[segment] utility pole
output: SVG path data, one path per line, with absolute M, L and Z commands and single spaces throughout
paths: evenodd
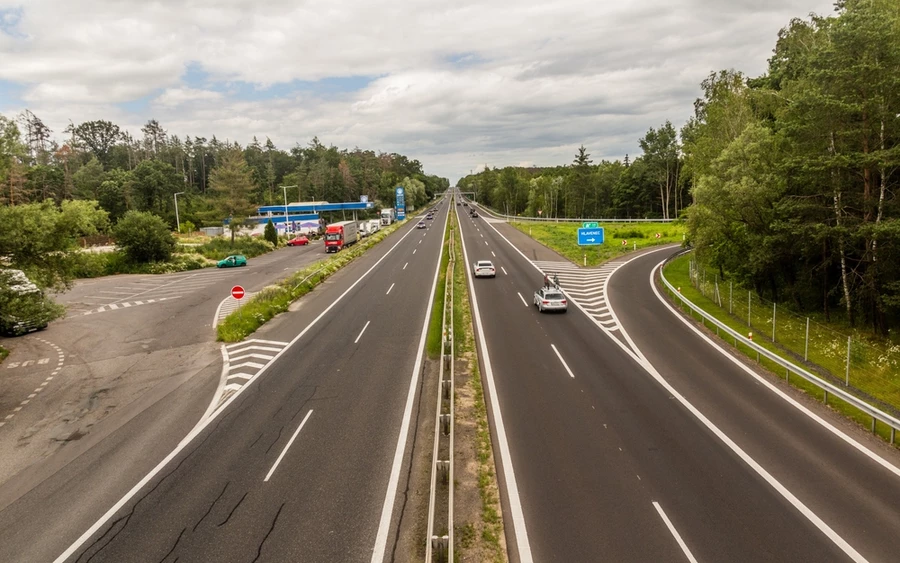
M 177 200 L 177 196 L 180 195 L 184 194 L 186 192 L 178 192 L 174 194 L 175 205 L 176 219 L 176 230 L 180 235 L 180 223 L 178 207 Z

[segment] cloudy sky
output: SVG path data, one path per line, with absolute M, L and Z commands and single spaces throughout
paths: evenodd
M 755 77 L 764 71 L 779 30 L 794 17 L 833 13 L 832 0 L 511 0 L 438 2 L 429 0 L 0 0 L 0 113 L 12 117 L 28 107 L 59 135 L 68 123 L 106 118 L 135 133 L 153 117 L 171 134 L 225 138 L 245 144 L 255 135 L 286 149 L 318 136 L 322 143 L 400 153 L 420 160 L 428 172 L 454 179 L 485 166 L 570 163 L 578 146 L 584 143 L 595 161 L 639 154 L 637 139 L 669 118 L 679 128 L 689 116 L 701 82 L 711 71 L 732 67 Z

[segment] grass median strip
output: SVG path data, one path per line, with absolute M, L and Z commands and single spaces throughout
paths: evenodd
M 217 327 L 217 340 L 225 342 L 239 342 L 254 332 L 261 326 L 280 313 L 287 311 L 291 303 L 310 292 L 315 287 L 336 272 L 363 254 L 405 223 L 396 223 L 378 231 L 373 235 L 331 257 L 314 263 L 302 269 L 255 294 L 247 303 L 226 317 Z
M 474 344 L 474 332 L 469 301 L 465 267 L 454 267 L 454 294 L 453 324 L 454 328 L 454 352 L 460 360 L 457 364 L 457 402 L 456 413 L 457 445 L 454 453 L 457 472 L 455 534 L 457 541 L 454 554 L 456 561 L 508 562 L 505 543 L 504 525 L 500 504 L 498 483 L 481 377 Z M 451 232 L 454 237 L 454 258 L 457 265 L 464 265 L 459 232 L 454 217 Z
M 441 351 L 442 333 L 441 335 L 442 312 L 444 307 L 447 270 L 450 256 L 447 250 L 451 234 L 454 228 L 454 220 L 452 212 L 448 223 L 448 227 L 443 234 L 443 240 L 444 250 L 441 261 L 439 278 L 429 325 L 429 331 L 427 336 L 426 347 L 427 353 L 430 358 L 435 359 L 440 356 Z

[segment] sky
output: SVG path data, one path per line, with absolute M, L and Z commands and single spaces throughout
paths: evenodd
M 582 143 L 595 162 L 639 156 L 638 138 L 668 120 L 679 129 L 692 113 L 700 82 L 714 71 L 732 68 L 754 77 L 764 73 L 779 31 L 794 18 L 833 14 L 833 0 L 497 0 L 493 1 L 375 0 L 0 0 L 0 113 L 12 118 L 27 108 L 44 121 L 59 141 L 67 124 L 106 119 L 140 137 L 140 126 L 155 118 L 170 135 L 215 137 L 245 144 L 268 137 L 281 149 L 307 144 L 316 135 L 323 144 L 398 153 L 420 161 L 427 173 L 455 179 L 486 167 L 568 165 Z

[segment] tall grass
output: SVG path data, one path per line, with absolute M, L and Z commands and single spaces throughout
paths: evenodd
M 600 224 L 604 229 L 604 244 L 594 246 L 578 246 L 577 241 L 577 232 L 581 225 L 576 223 L 548 223 L 512 222 L 511 225 L 574 262 L 581 265 L 595 266 L 631 251 L 661 244 L 682 243 L 685 230 L 683 223 L 658 223 Z M 661 238 L 656 238 L 657 232 Z

